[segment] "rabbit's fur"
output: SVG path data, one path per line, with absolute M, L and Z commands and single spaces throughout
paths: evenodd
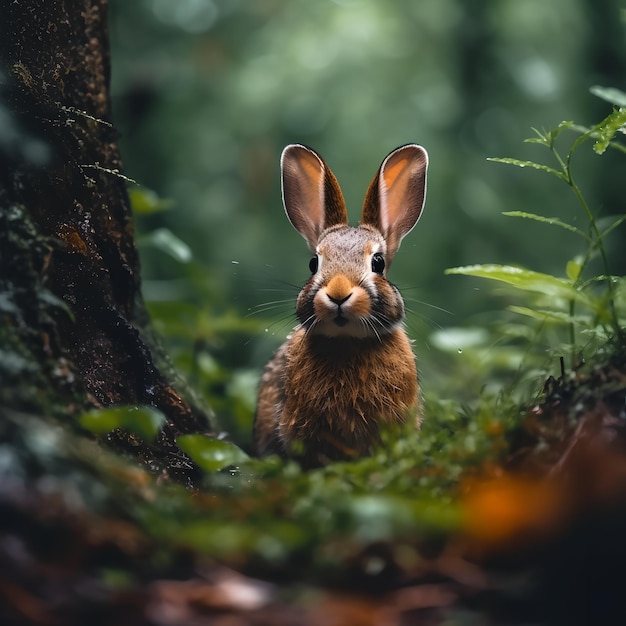
M 281 158 L 283 202 L 289 219 L 306 240 L 314 256 L 310 264 L 312 275 L 297 297 L 296 310 L 299 323 L 267 365 L 261 381 L 254 432 L 258 454 L 298 455 L 309 466 L 368 453 L 379 440 L 381 426 L 414 422 L 417 428 L 421 421 L 421 407 L 416 366 L 410 342 L 403 328 L 404 304 L 399 291 L 386 278 L 386 272 L 403 238 L 419 219 L 424 204 L 428 158 L 423 147 L 411 144 L 396 149 L 385 158 L 368 189 L 359 226 L 350 228 L 343 195 L 334 175 L 320 156 L 310 148 L 298 144 L 286 146 Z

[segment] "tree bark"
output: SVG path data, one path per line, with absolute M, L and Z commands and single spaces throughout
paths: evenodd
M 163 372 L 163 356 L 151 340 L 147 314 L 140 295 L 139 261 L 133 238 L 133 223 L 111 113 L 108 88 L 110 72 L 105 0 L 42 0 L 15 2 L 3 0 L 0 13 L 0 404 L 6 408 L 68 416 L 84 408 L 123 404 L 151 405 L 163 411 L 168 421 L 155 445 L 146 445 L 128 433 L 115 432 L 108 438 L 115 447 L 135 453 L 155 471 L 168 472 L 184 482 L 192 480 L 195 469 L 175 445 L 176 434 L 209 431 L 208 416 L 188 403 L 168 382 Z

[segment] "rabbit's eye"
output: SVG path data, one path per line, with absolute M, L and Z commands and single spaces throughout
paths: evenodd
M 375 253 L 372 257 L 371 265 L 373 273 L 381 274 L 384 272 L 385 266 L 385 261 L 383 255 L 380 253 Z
M 319 264 L 317 256 L 313 256 L 315 257 L 312 257 L 309 263 L 309 268 L 312 274 L 314 274 L 317 272 Z

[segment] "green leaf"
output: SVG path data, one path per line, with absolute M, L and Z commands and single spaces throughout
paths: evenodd
M 606 101 L 619 107 L 626 107 L 626 93 L 618 89 L 610 87 L 592 86 L 589 91 L 594 95 Z
M 530 219 L 552 225 L 558 226 L 564 229 L 577 234 L 591 242 L 591 238 L 581 230 L 569 224 L 562 221 L 557 218 L 545 217 L 537 214 L 520 211 L 507 211 L 502 214 L 506 216 L 525 218 L 526 219 Z
M 165 423 L 165 416 L 157 409 L 147 406 L 134 406 L 122 405 L 86 412 L 80 418 L 80 422 L 83 427 L 97 434 L 104 434 L 119 428 L 135 433 L 147 442 L 152 441 Z
M 581 134 L 581 135 L 575 142 L 570 150 L 570 154 L 572 154 L 578 146 L 589 138 L 598 138 L 600 134 L 596 131 L 595 127 L 591 129 L 581 125 L 571 125 L 573 130 Z M 608 144 L 609 148 L 615 149 L 626 154 L 626 145 L 613 141 Z
M 591 318 L 588 316 L 572 316 L 566 313 L 558 311 L 551 311 L 543 309 L 533 309 L 526 307 L 512 305 L 506 308 L 511 311 L 535 319 L 543 321 L 550 321 L 566 325 L 573 323 L 586 326 L 589 326 Z
M 180 263 L 188 263 L 192 258 L 192 252 L 190 247 L 167 228 L 160 228 L 141 238 L 141 243 L 146 243 L 164 252 Z
M 533 143 L 543 145 L 547 147 L 551 147 L 550 138 L 550 134 L 548 133 L 542 132 L 535 128 L 531 127 L 532 131 L 538 136 L 535 137 L 531 137 L 524 140 L 525 143 Z
M 569 279 L 573 281 L 577 281 L 580 276 L 583 267 L 581 262 L 575 259 L 567 262 L 566 267 L 566 273 Z
M 574 125 L 574 121 L 561 121 L 556 128 L 550 131 L 552 138 L 555 139 L 565 130 L 572 128 Z
M 542 132 L 535 128 L 532 129 L 538 137 L 527 138 L 523 141 L 526 143 L 534 143 L 543 145 L 551 149 L 558 137 L 563 131 L 572 127 L 574 122 L 570 121 L 562 121 L 557 127 L 546 132 L 547 131 Z
M 432 333 L 429 338 L 430 342 L 439 349 L 452 352 L 460 352 L 467 348 L 483 346 L 489 341 L 490 337 L 488 330 L 483 327 L 471 327 L 465 328 L 445 327 Z
M 144 187 L 134 187 L 129 190 L 129 196 L 131 204 L 132 212 L 137 215 L 148 215 L 169 210 L 173 205 L 173 201 L 169 199 L 162 199 L 153 191 Z
M 248 455 L 235 445 L 229 442 L 196 434 L 194 435 L 182 435 L 177 438 L 177 445 L 186 453 L 204 470 L 208 472 L 215 472 L 230 466 L 235 466 L 249 459 Z
M 548 166 L 530 161 L 526 161 L 510 158 L 498 158 L 493 157 L 486 159 L 489 161 L 513 165 L 522 168 L 527 167 L 547 172 L 568 183 L 568 179 L 565 174 L 554 169 Z
M 593 129 L 593 135 L 596 140 L 593 147 L 594 151 L 601 156 L 604 153 L 617 132 L 621 130 L 626 124 L 626 108 L 620 108 L 615 110 Z
M 446 270 L 445 274 L 456 274 L 474 276 L 504 282 L 522 290 L 536 292 L 548 296 L 578 301 L 593 309 L 594 303 L 585 294 L 574 287 L 571 281 L 517 267 L 492 264 L 485 264 L 451 268 Z

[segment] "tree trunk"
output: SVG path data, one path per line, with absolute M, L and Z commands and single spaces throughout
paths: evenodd
M 209 431 L 208 416 L 190 405 L 171 387 L 162 371 L 164 359 L 149 338 L 148 318 L 140 295 L 139 265 L 127 192 L 113 126 L 109 98 L 109 58 L 105 0 L 43 0 L 12 2 L 3 0 L 0 10 L 0 407 L 66 417 L 86 408 L 117 404 L 150 405 L 163 411 L 168 421 L 156 444 L 147 446 L 128 433 L 115 432 L 108 439 L 116 448 L 134 452 L 155 471 L 170 472 L 180 481 L 192 480 L 195 469 L 174 444 L 176 434 Z

